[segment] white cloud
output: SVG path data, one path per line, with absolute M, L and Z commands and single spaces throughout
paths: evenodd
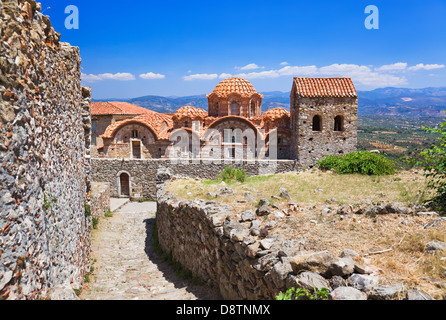
M 409 69 L 407 70 L 414 71 L 423 70 L 427 70 L 440 69 L 445 68 L 445 66 L 444 64 L 438 65 L 440 64 L 428 64 L 426 65 L 422 63 L 420 63 L 415 66 L 407 68 Z
M 147 72 L 149 73 L 142 74 L 139 76 L 140 78 L 148 80 L 153 79 L 164 79 L 165 77 L 166 76 L 162 74 L 158 74 L 151 72 Z
M 192 74 L 194 75 L 185 76 L 182 78 L 186 81 L 199 80 L 213 80 L 218 78 L 218 74 Z
M 91 82 L 103 80 L 97 75 L 91 74 L 86 74 L 82 73 L 81 75 L 81 79 L 86 82 Z
M 105 73 L 97 75 L 91 74 L 83 74 L 82 72 L 82 80 L 88 82 L 92 82 L 106 80 L 130 81 L 136 79 L 134 75 L 130 73 L 118 73 L 114 74 L 110 73 Z
M 220 74 L 219 78 L 221 79 L 225 79 L 233 77 L 232 76 L 232 75 L 227 73 L 223 73 L 221 74 Z
M 363 66 L 352 64 L 335 64 L 320 68 L 318 73 L 321 75 L 337 76 L 342 77 L 351 77 L 353 81 L 359 84 L 375 87 L 379 87 L 396 86 L 400 85 L 407 84 L 407 79 L 404 77 L 400 77 L 393 75 L 372 71 L 370 67 L 361 65 Z
M 249 70 L 262 69 L 265 67 L 260 67 L 256 64 L 254 63 L 250 63 L 252 64 L 249 64 L 245 66 L 240 68 L 236 67 L 236 69 L 245 70 Z
M 247 79 L 272 79 L 287 76 L 307 76 L 350 77 L 357 84 L 376 88 L 381 87 L 408 85 L 408 79 L 404 76 L 408 71 L 431 70 L 445 68 L 444 64 L 425 64 L 421 63 L 412 67 L 408 67 L 408 64 L 404 62 L 399 62 L 378 67 L 364 65 L 350 64 L 335 64 L 319 67 L 314 65 L 308 66 L 289 66 L 286 62 L 282 62 L 283 68 L 277 69 L 240 73 L 235 76 Z M 218 78 L 222 79 L 231 77 L 231 74 L 223 73 L 219 76 L 216 74 L 200 74 L 185 76 L 184 80 L 206 79 L 211 80 Z M 256 64 L 251 64 L 239 69 L 247 70 L 260 68 Z
M 385 71 L 383 72 L 390 71 L 401 71 L 406 70 L 406 69 L 408 65 L 407 63 L 399 62 L 397 63 L 396 63 L 388 65 L 384 65 L 378 68 L 375 68 L 375 71 Z
M 248 73 L 242 73 L 237 75 L 237 77 L 239 77 L 247 79 L 257 79 L 276 78 L 280 76 L 280 75 L 277 70 L 271 70 L 269 71 L 254 72 Z
M 277 71 L 282 76 L 292 76 L 309 75 L 317 73 L 317 67 L 313 65 L 314 66 L 287 66 Z
M 285 61 L 283 62 L 281 62 L 280 65 L 283 66 L 289 65 L 289 63 Z

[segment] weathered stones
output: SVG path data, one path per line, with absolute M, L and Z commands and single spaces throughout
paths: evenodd
M 336 258 L 331 261 L 328 267 L 328 272 L 335 276 L 339 276 L 344 277 L 350 275 L 354 272 L 355 268 L 355 264 L 352 258 L 350 257 L 345 257 L 341 258 Z
M 291 197 L 287 189 L 285 188 L 280 188 L 279 193 L 280 191 L 279 196 L 280 197 L 286 199 L 290 199 Z
M 427 252 L 431 252 L 444 251 L 446 250 L 446 243 L 441 241 L 435 240 L 437 241 L 434 241 L 427 243 L 425 249 Z
M 405 288 L 401 286 L 391 286 L 377 285 L 372 288 L 368 294 L 369 299 L 372 300 L 394 300 L 404 296 Z
M 218 191 L 218 195 L 223 196 L 229 196 L 234 195 L 234 192 L 232 188 L 226 187 L 224 188 L 220 188 Z
M 331 289 L 328 281 L 318 273 L 309 271 L 305 271 L 292 278 L 291 282 L 288 282 L 288 285 L 292 285 L 292 287 L 299 288 L 307 289 L 312 291 L 315 288 L 319 290 L 324 288 L 329 290 Z
M 78 296 L 75 293 L 73 289 L 69 286 L 59 286 L 50 289 L 47 295 L 47 299 L 52 300 L 60 300 L 58 301 L 65 300 L 80 300 Z
M 291 266 L 293 270 L 293 272 L 297 274 L 304 270 L 312 271 L 316 270 L 320 273 L 325 273 L 329 267 L 329 263 L 333 258 L 332 254 L 327 251 L 318 252 L 300 255 L 293 257 L 290 261 Z
M 349 278 L 348 282 L 349 286 L 353 287 L 361 291 L 368 292 L 372 290 L 374 286 L 378 285 L 378 280 L 375 278 L 370 276 L 358 274 L 354 274 L 349 277 Z
M 261 207 L 257 209 L 256 214 L 261 217 L 264 216 L 270 215 L 272 212 L 272 211 L 268 206 L 265 205 L 261 206 Z
M 432 297 L 425 293 L 418 290 L 416 290 L 412 289 L 407 292 L 407 300 L 436 300 L 432 298 Z
M 331 300 L 367 300 L 367 294 L 364 293 L 352 287 L 338 287 L 330 293 L 330 296 L 329 296 Z
M 244 221 L 251 221 L 255 220 L 256 217 L 254 212 L 251 210 L 250 210 L 243 212 L 241 215 L 241 220 Z
M 60 36 L 51 26 L 50 19 L 38 11 L 39 7 L 34 0 L 19 1 L 0 1 L 0 34 L 2 38 L 0 46 L 0 225 L 3 231 L 0 235 L 1 250 L 0 259 L 0 285 L 2 289 L 2 299 L 43 299 L 50 288 L 67 283 L 83 283 L 84 275 L 89 269 L 89 261 L 92 214 L 96 214 L 94 205 L 102 201 L 91 195 L 90 160 L 89 156 L 91 121 L 89 114 L 91 97 L 89 89 L 82 89 L 79 48 L 60 42 Z

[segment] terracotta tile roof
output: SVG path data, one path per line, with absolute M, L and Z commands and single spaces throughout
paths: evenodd
M 148 113 L 150 110 L 128 103 L 124 102 L 97 102 L 91 104 L 91 114 L 94 115 L 138 115 Z
M 158 113 L 147 109 L 147 113 L 134 118 L 116 122 L 107 127 L 106 132 L 100 137 L 105 138 L 112 138 L 119 129 L 126 125 L 137 123 L 148 127 L 155 133 L 157 139 L 164 139 L 169 137 L 169 132 L 173 126 L 172 116 L 170 115 Z
M 266 120 L 273 121 L 280 118 L 287 117 L 289 118 L 290 117 L 290 113 L 286 110 L 283 108 L 275 108 L 267 111 L 262 115 L 263 120 L 266 121 Z
M 203 119 L 207 117 L 208 117 L 208 112 L 205 111 L 205 110 L 189 106 L 184 106 L 177 110 L 173 116 L 173 121 L 177 121 L 185 117 L 187 117 L 193 120 L 199 119 Z
M 208 97 L 214 94 L 220 97 L 226 97 L 233 93 L 239 94 L 243 97 L 250 97 L 254 94 L 258 93 L 250 82 L 244 79 L 240 78 L 230 78 L 224 80 L 217 85 L 212 94 L 208 95 Z
M 356 90 L 351 78 L 310 78 L 308 77 L 304 78 L 294 77 L 294 83 L 296 88 L 297 94 L 303 97 L 358 97 Z

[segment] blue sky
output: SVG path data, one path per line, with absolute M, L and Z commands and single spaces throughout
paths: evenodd
M 83 84 L 92 87 L 93 98 L 132 98 L 146 95 L 181 96 L 210 93 L 224 77 L 241 76 L 251 81 L 258 91 L 290 91 L 293 76 L 351 76 L 358 90 L 368 90 L 387 86 L 415 88 L 446 85 L 446 0 L 385 0 L 380 1 L 344 0 L 303 1 L 299 0 L 250 1 L 127 1 L 41 0 L 43 13 L 49 15 L 56 31 L 60 32 L 62 40 L 80 48 L 82 60 Z M 379 29 L 368 30 L 363 23 L 369 15 L 364 12 L 367 5 L 375 5 L 379 10 Z M 65 29 L 65 19 L 70 15 L 65 13 L 67 5 L 75 5 L 79 10 L 79 29 Z

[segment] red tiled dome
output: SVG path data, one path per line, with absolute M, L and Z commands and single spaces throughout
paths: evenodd
M 253 86 L 250 82 L 244 79 L 240 78 L 230 78 L 224 80 L 217 85 L 213 92 L 215 94 L 220 97 L 226 97 L 231 94 L 234 93 L 240 94 L 243 97 L 250 97 L 257 92 Z
M 278 119 L 284 117 L 290 117 L 290 113 L 283 108 L 276 108 L 266 111 L 262 116 L 262 118 L 265 120 L 273 120 Z
M 184 106 L 177 110 L 174 115 L 173 118 L 174 121 L 177 121 L 185 117 L 192 119 L 203 119 L 207 117 L 208 117 L 208 113 L 205 110 L 189 106 Z

